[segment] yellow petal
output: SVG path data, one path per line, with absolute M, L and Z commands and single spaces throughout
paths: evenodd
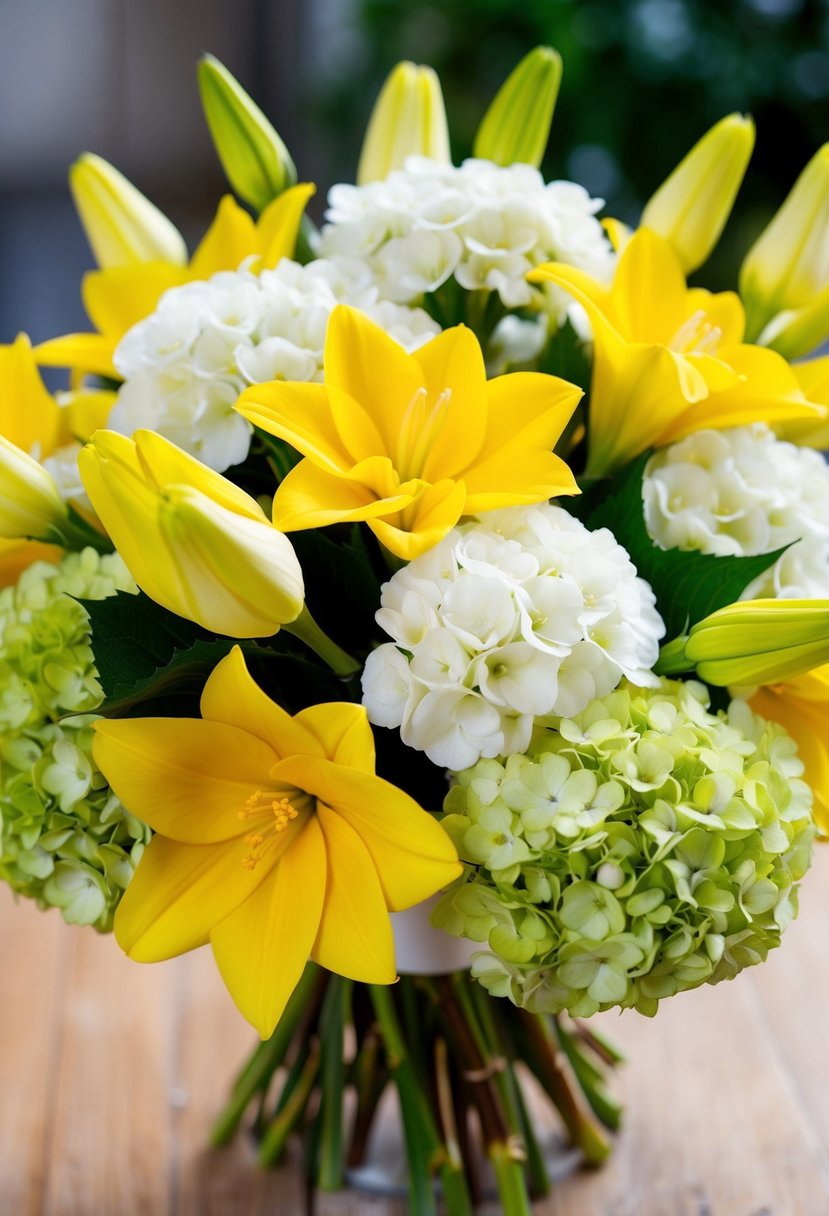
M 379 500 L 373 490 L 358 481 L 342 476 L 335 476 L 323 471 L 307 458 L 290 471 L 278 488 L 273 505 L 273 525 L 284 532 L 326 526 L 333 523 L 367 520 L 408 505 L 413 500 L 410 494 L 401 494 L 390 500 Z
M 241 647 L 235 646 L 229 655 L 220 662 L 211 674 L 203 690 L 200 707 L 203 718 L 220 723 L 226 723 L 245 731 L 266 743 L 280 759 L 297 754 L 323 756 L 328 753 L 320 741 L 318 732 L 312 730 L 309 724 L 302 721 L 301 716 L 291 717 L 263 691 L 249 674 Z
M 488 416 L 486 436 L 479 459 L 490 458 L 511 448 L 523 452 L 534 448 L 545 452 L 554 448 L 583 395 L 581 388 L 557 377 L 529 372 L 518 372 L 495 378 L 487 383 Z M 462 475 L 467 478 L 466 470 Z
M 312 955 L 315 961 L 330 970 L 359 982 L 385 984 L 394 982 L 396 977 L 393 936 L 385 900 L 372 858 L 356 831 L 338 813 L 318 803 L 317 816 L 323 833 L 328 861 L 327 883 L 321 922 Z
M 104 427 L 118 395 L 113 391 L 91 389 L 74 391 L 68 394 L 61 408 L 62 442 L 68 442 L 71 437 L 85 443 L 97 429 Z
M 423 386 L 423 375 L 419 365 L 396 341 L 358 310 L 339 304 L 331 313 L 326 333 L 324 360 L 326 383 L 335 386 L 359 403 L 374 421 L 383 438 L 385 454 L 395 453 L 406 409 Z M 343 431 L 343 439 L 348 444 L 348 435 Z
M 135 432 L 133 438 L 139 464 L 147 478 L 159 488 L 171 485 L 191 486 L 227 510 L 259 523 L 267 519 L 257 501 L 225 477 L 213 470 L 157 432 L 141 429 Z M 100 445 L 102 437 L 98 436 L 95 443 Z
M 401 512 L 394 510 L 388 517 L 375 515 L 365 517 L 369 527 L 388 550 L 405 561 L 410 561 L 438 544 L 455 525 L 465 511 L 466 489 L 462 481 L 447 480 L 419 489 L 411 504 Z M 402 491 L 414 483 L 403 483 Z
M 240 1011 L 265 1040 L 272 1034 L 309 958 L 319 929 L 326 886 L 327 860 L 322 832 L 315 818 L 311 817 L 283 856 L 277 867 L 249 898 L 211 931 L 210 938 L 214 956 L 225 984 Z
M 365 707 L 347 702 L 335 702 L 314 705 L 300 712 L 292 721 L 312 734 L 319 745 L 315 752 L 308 748 L 295 748 L 295 752 L 302 752 L 310 755 L 319 754 L 341 765 L 375 774 L 375 742 Z
M 466 474 L 467 497 L 464 512 L 470 514 L 521 504 L 529 505 L 562 495 L 572 495 L 580 492 L 576 481 L 568 465 L 551 452 L 531 452 L 509 451 L 502 457 L 495 455 Z
M 422 468 L 423 479 L 432 482 L 454 476 L 473 462 L 481 451 L 487 427 L 488 389 L 483 354 L 477 338 L 471 330 L 461 324 L 438 335 L 414 353 L 414 358 L 422 371 L 429 405 L 435 407 L 442 395 L 446 394 L 447 405 L 436 425 L 437 429 Z
M 761 421 L 773 422 L 807 419 L 819 422 L 825 416 L 820 405 L 807 401 L 792 370 L 783 358 L 774 351 L 751 345 L 741 345 L 728 352 L 728 362 L 741 379 L 733 386 L 721 392 L 713 392 L 704 400 L 677 414 L 658 436 L 660 446 L 674 441 L 694 431 L 705 428 L 721 429 Z
M 181 573 L 166 546 L 158 526 L 158 491 L 148 483 L 138 461 L 135 444 L 125 436 L 103 431 L 78 454 L 78 467 L 83 485 L 95 511 L 138 585 L 155 600 L 175 612 L 186 599 L 188 592 L 181 580 Z
M 326 390 L 331 419 L 338 435 L 340 446 L 347 452 L 351 464 L 358 464 L 368 459 L 375 459 L 386 452 L 386 444 L 372 416 L 361 403 L 334 385 L 327 385 Z M 314 459 L 314 452 L 307 452 L 309 456 Z
M 26 453 L 41 459 L 51 454 L 56 447 L 60 428 L 60 411 L 54 398 L 47 389 L 40 375 L 30 342 L 26 334 L 20 334 L 12 344 L 0 346 L 0 433 Z
M 344 817 L 361 838 L 372 857 L 387 905 L 392 911 L 399 911 L 427 898 L 459 876 L 461 868 L 454 845 L 437 820 L 400 789 L 375 775 L 329 761 L 309 758 L 279 766 L 280 779 L 300 782 L 325 805 Z
M 114 378 L 119 378 L 113 362 L 113 355 L 117 342 L 115 337 L 91 333 L 75 333 L 44 342 L 33 348 L 39 366 L 77 369 L 82 372 Z
M 283 439 L 322 468 L 334 473 L 346 472 L 354 462 L 335 427 L 325 385 L 287 382 L 274 382 L 252 386 L 243 392 L 234 408 L 250 422 L 270 434 Z
M 254 869 L 245 868 L 243 859 L 249 850 L 243 839 L 206 845 L 183 844 L 160 835 L 154 836 L 147 847 L 116 913 L 114 927 L 116 941 L 133 960 L 140 962 L 156 962 L 178 955 L 206 944 L 211 930 L 248 898 L 271 873 L 281 854 L 278 843 L 290 834 L 285 831 Z
M 186 281 L 186 271 L 182 268 L 159 262 L 118 267 L 90 272 L 84 276 L 82 287 L 83 302 L 90 319 L 99 331 L 117 341 L 129 329 L 153 312 L 163 292 Z
M 668 344 L 685 319 L 685 278 L 677 255 L 665 239 L 644 227 L 635 232 L 619 257 L 611 289 L 612 320 L 621 334 L 630 340 Z
M 249 830 L 239 815 L 249 798 L 264 786 L 278 757 L 263 740 L 234 725 L 199 719 L 173 718 L 118 719 L 97 721 L 92 755 L 126 809 L 165 836 L 183 843 L 206 844 L 230 839 Z
M 256 225 L 256 230 L 262 257 L 262 268 L 272 268 L 284 257 L 293 258 L 303 215 L 308 202 L 317 189 L 313 184 L 302 183 L 288 189 L 271 202 L 262 213 Z
M 704 313 L 706 321 L 720 330 L 720 336 L 717 349 L 728 348 L 743 343 L 745 328 L 745 309 L 737 293 L 730 291 L 713 293 L 701 288 L 692 288 L 687 291 L 686 302 L 686 313 L 689 318 L 699 312 Z
M 207 232 L 198 246 L 190 263 L 189 276 L 190 280 L 205 280 L 221 270 L 237 270 L 242 262 L 252 254 L 261 252 L 253 219 L 230 195 L 225 195 L 220 202 L 215 216 Z

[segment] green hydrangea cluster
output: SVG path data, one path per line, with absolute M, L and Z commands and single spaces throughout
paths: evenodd
M 0 876 L 18 893 L 36 899 L 41 906 L 58 906 L 67 922 L 93 925 L 102 932 L 111 928 L 114 910 L 150 835 L 149 829 L 124 810 L 92 760 L 93 713 L 102 698 L 91 649 L 87 612 L 74 598 L 102 599 L 120 590 L 137 590 L 120 557 L 100 554 L 91 549 L 66 555 L 57 566 L 40 561 L 26 570 L 15 586 L 0 590 Z
M 535 1012 L 567 1010 L 578 1017 L 620 1005 L 653 1016 L 660 1000 L 686 989 L 734 977 L 743 968 L 763 960 L 797 912 L 797 883 L 810 865 L 814 834 L 811 790 L 800 778 L 803 768 L 793 740 L 782 727 L 757 717 L 743 701 L 733 701 L 727 712 L 710 713 L 707 690 L 700 683 L 663 680 L 656 689 L 640 689 L 625 683 L 577 716 L 537 730 L 528 753 L 501 760 L 484 759 L 458 775 L 447 797 L 443 822 L 468 867 L 463 878 L 439 902 L 433 920 L 448 932 L 489 944 L 473 961 L 473 973 L 487 989 Z

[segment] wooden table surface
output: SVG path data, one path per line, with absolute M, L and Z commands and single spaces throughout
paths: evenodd
M 290 1170 L 259 1173 L 244 1136 L 223 1152 L 205 1151 L 206 1131 L 253 1039 L 222 988 L 207 951 L 149 968 L 127 962 L 111 939 L 65 926 L 57 913 L 41 914 L 26 903 L 14 904 L 5 888 L 0 896 L 0 1216 L 302 1216 L 300 1189 Z M 654 1021 L 632 1013 L 602 1016 L 602 1025 L 629 1054 L 618 1088 L 629 1107 L 613 1159 L 603 1171 L 567 1178 L 537 1210 L 544 1216 L 829 1216 L 829 846 L 824 846 L 804 887 L 801 916 L 767 964 L 717 988 L 705 988 L 667 1002 Z M 407 1205 L 350 1194 L 321 1198 L 319 1216 L 403 1216 Z

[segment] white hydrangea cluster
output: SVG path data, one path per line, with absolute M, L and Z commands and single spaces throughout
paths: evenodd
M 779 440 L 764 423 L 731 429 L 699 431 L 656 453 L 647 465 L 643 486 L 644 509 L 648 532 L 658 545 L 719 555 L 756 555 L 792 545 L 780 559 L 747 587 L 742 597 L 829 598 L 829 469 L 820 453 Z
M 463 289 L 497 291 L 505 308 L 522 307 L 548 295 L 526 283 L 526 272 L 546 261 L 557 260 L 575 265 L 602 279 L 610 279 L 615 258 L 596 215 L 604 200 L 592 199 L 582 186 L 565 180 L 546 184 L 537 169 L 523 164 L 502 167 L 481 159 L 470 159 L 458 167 L 415 156 L 407 158 L 404 168 L 390 173 L 385 179 L 358 186 L 339 184 L 332 188 L 320 245 L 324 255 L 347 254 L 364 258 L 371 265 L 384 296 L 399 303 L 414 303 L 425 293 L 434 291 L 453 276 Z M 572 301 L 553 287 L 549 294 L 553 309 L 561 320 Z
M 172 289 L 163 295 L 154 313 L 129 330 L 116 350 L 115 365 L 125 381 L 109 420 L 110 427 L 127 435 L 142 427 L 157 431 L 219 472 L 244 460 L 250 447 L 251 427 L 233 408 L 241 392 L 250 384 L 275 380 L 322 381 L 323 348 L 328 316 L 339 302 L 360 308 L 410 351 L 437 333 L 439 328 L 423 311 L 383 301 L 367 267 L 355 259 L 333 258 L 302 266 L 286 258 L 257 276 L 245 267 Z
M 664 630 L 650 587 L 638 575 L 627 554 L 607 529 L 591 532 L 559 506 L 543 504 L 491 512 L 452 531 L 443 542 L 396 573 L 384 587 L 377 621 L 393 639 L 370 653 L 363 674 L 363 698 L 370 720 L 378 726 L 400 727 L 402 740 L 442 767 L 460 771 L 482 758 L 525 752 L 535 724 L 549 717 L 578 715 L 593 699 L 610 693 L 625 675 L 636 685 L 654 685 L 652 670 Z

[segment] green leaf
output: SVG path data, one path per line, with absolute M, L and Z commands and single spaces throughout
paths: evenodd
M 570 499 L 567 504 L 591 530 L 607 526 L 629 554 L 639 574 L 654 590 L 658 610 L 666 625 L 666 639 L 677 637 L 713 611 L 737 601 L 747 586 L 780 558 L 788 546 L 769 553 L 745 557 L 719 556 L 675 549 L 663 550 L 652 541 L 646 530 L 642 492 L 644 472 L 651 453 L 647 451 L 608 482 L 603 482 L 590 489 L 579 499 Z
M 81 601 L 90 615 L 93 652 L 105 699 L 97 711 L 104 716 L 117 717 L 157 712 L 165 716 L 197 714 L 200 694 L 212 670 L 237 644 L 242 649 L 252 675 L 268 694 L 292 714 L 314 703 L 344 699 L 343 683 L 303 653 L 301 643 L 284 633 L 265 640 L 241 640 L 213 634 L 165 609 L 141 593 L 135 595 L 120 593 L 102 601 Z
M 215 640 L 215 636 L 197 625 L 161 607 L 142 592 L 135 595 L 120 591 L 104 600 L 80 600 L 90 619 L 92 647 L 99 678 L 106 699 L 124 696 L 155 675 L 159 668 L 165 667 L 177 651 L 188 650 L 196 641 Z

